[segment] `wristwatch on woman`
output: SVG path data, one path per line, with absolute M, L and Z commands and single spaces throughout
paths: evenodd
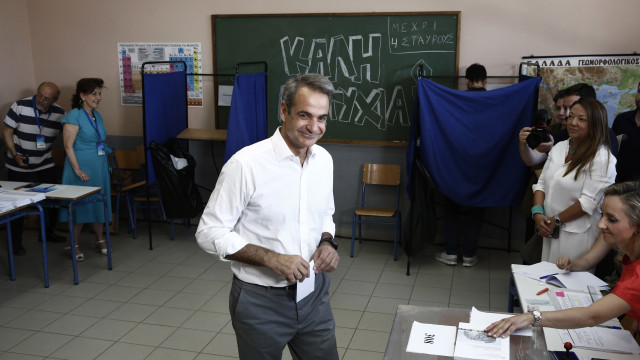
M 530 313 L 533 315 L 534 319 L 533 327 L 538 327 L 541 321 L 542 317 L 541 312 L 536 310 L 535 310 Z
M 555 226 L 557 227 L 559 227 L 563 224 L 562 223 L 559 218 L 558 214 L 556 214 L 555 217 Z

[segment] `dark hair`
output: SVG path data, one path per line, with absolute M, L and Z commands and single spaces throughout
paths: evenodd
M 307 87 L 310 89 L 327 95 L 331 104 L 335 92 L 332 82 L 326 77 L 319 74 L 300 74 L 289 78 L 284 85 L 283 94 L 283 100 L 289 112 L 292 107 L 296 95 L 300 87 Z
M 571 106 L 571 110 L 576 105 L 582 106 L 585 110 L 587 115 L 589 135 L 585 143 L 579 146 L 568 165 L 564 175 L 565 176 L 575 169 L 576 173 L 574 179 L 577 180 L 580 171 L 587 165 L 591 166 L 594 158 L 600 146 L 605 145 L 610 152 L 610 145 L 608 127 L 608 119 L 606 109 L 596 98 L 582 97 Z
M 467 68 L 465 72 L 465 78 L 471 82 L 476 83 L 474 82 L 479 82 L 483 81 L 488 78 L 487 77 L 487 72 L 484 66 L 478 63 L 474 63 L 468 67 Z
M 596 99 L 596 94 L 595 89 L 591 85 L 584 83 L 579 83 L 564 89 L 565 96 L 569 96 L 576 95 L 582 98 L 591 98 Z
M 629 219 L 631 224 L 635 226 L 640 226 L 640 181 L 630 181 L 625 183 L 614 184 L 605 189 L 604 194 L 606 196 L 618 196 L 624 205 L 624 211 Z M 640 255 L 640 241 L 636 240 L 634 250 L 634 254 L 629 254 L 632 260 L 637 259 Z
M 82 78 L 77 82 L 76 87 L 75 93 L 73 94 L 71 102 L 72 108 L 82 108 L 82 102 L 80 94 L 89 94 L 95 90 L 96 88 L 100 88 L 104 87 L 104 81 L 99 78 Z
M 558 100 L 563 98 L 566 97 L 566 93 L 565 90 L 560 90 L 554 95 L 553 99 L 554 103 L 558 101 Z

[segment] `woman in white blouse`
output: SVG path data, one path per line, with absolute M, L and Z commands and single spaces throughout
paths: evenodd
M 555 145 L 550 152 L 537 184 L 533 185 L 534 197 L 534 205 L 532 209 L 532 215 L 539 233 L 543 237 L 542 260 L 555 263 L 557 258 L 566 256 L 572 258 L 582 257 L 591 247 L 599 234 L 597 226 L 600 215 L 599 208 L 605 188 L 614 182 L 616 174 L 615 166 L 616 160 L 611 153 L 608 132 L 608 123 L 606 109 L 598 100 L 590 98 L 581 98 L 572 105 L 567 122 L 567 128 L 570 138 Z

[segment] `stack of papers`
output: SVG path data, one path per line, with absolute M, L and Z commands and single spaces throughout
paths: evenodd
M 0 192 L 0 212 L 8 211 L 19 207 L 28 205 L 46 199 L 45 195 L 41 193 L 29 193 L 22 191 L 4 190 Z
M 576 272 L 566 271 L 558 269 L 556 265 L 549 262 L 541 262 L 530 266 L 522 267 L 513 272 L 523 276 L 542 281 L 559 287 L 578 290 L 588 290 L 588 287 L 591 286 L 604 289 L 608 289 L 608 284 L 591 273 L 582 271 L 580 272 Z
M 505 360 L 509 359 L 510 349 L 510 338 L 498 338 L 488 337 L 484 331 L 488 325 L 504 317 L 513 316 L 508 314 L 482 313 L 473 307 L 471 315 L 470 323 L 459 323 L 456 336 L 456 326 L 450 326 L 418 323 L 414 321 L 412 327 L 406 352 L 410 352 L 444 356 L 452 356 L 456 359 Z M 528 335 L 531 336 L 531 330 L 528 328 Z

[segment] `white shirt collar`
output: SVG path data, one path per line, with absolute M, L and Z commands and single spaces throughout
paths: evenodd
M 272 138 L 271 137 L 277 161 L 289 157 L 293 157 L 298 158 L 291 150 L 285 141 L 280 131 L 282 127 L 281 126 L 276 129 Z M 308 150 L 307 159 L 315 158 L 315 149 L 316 145 L 314 143 Z

